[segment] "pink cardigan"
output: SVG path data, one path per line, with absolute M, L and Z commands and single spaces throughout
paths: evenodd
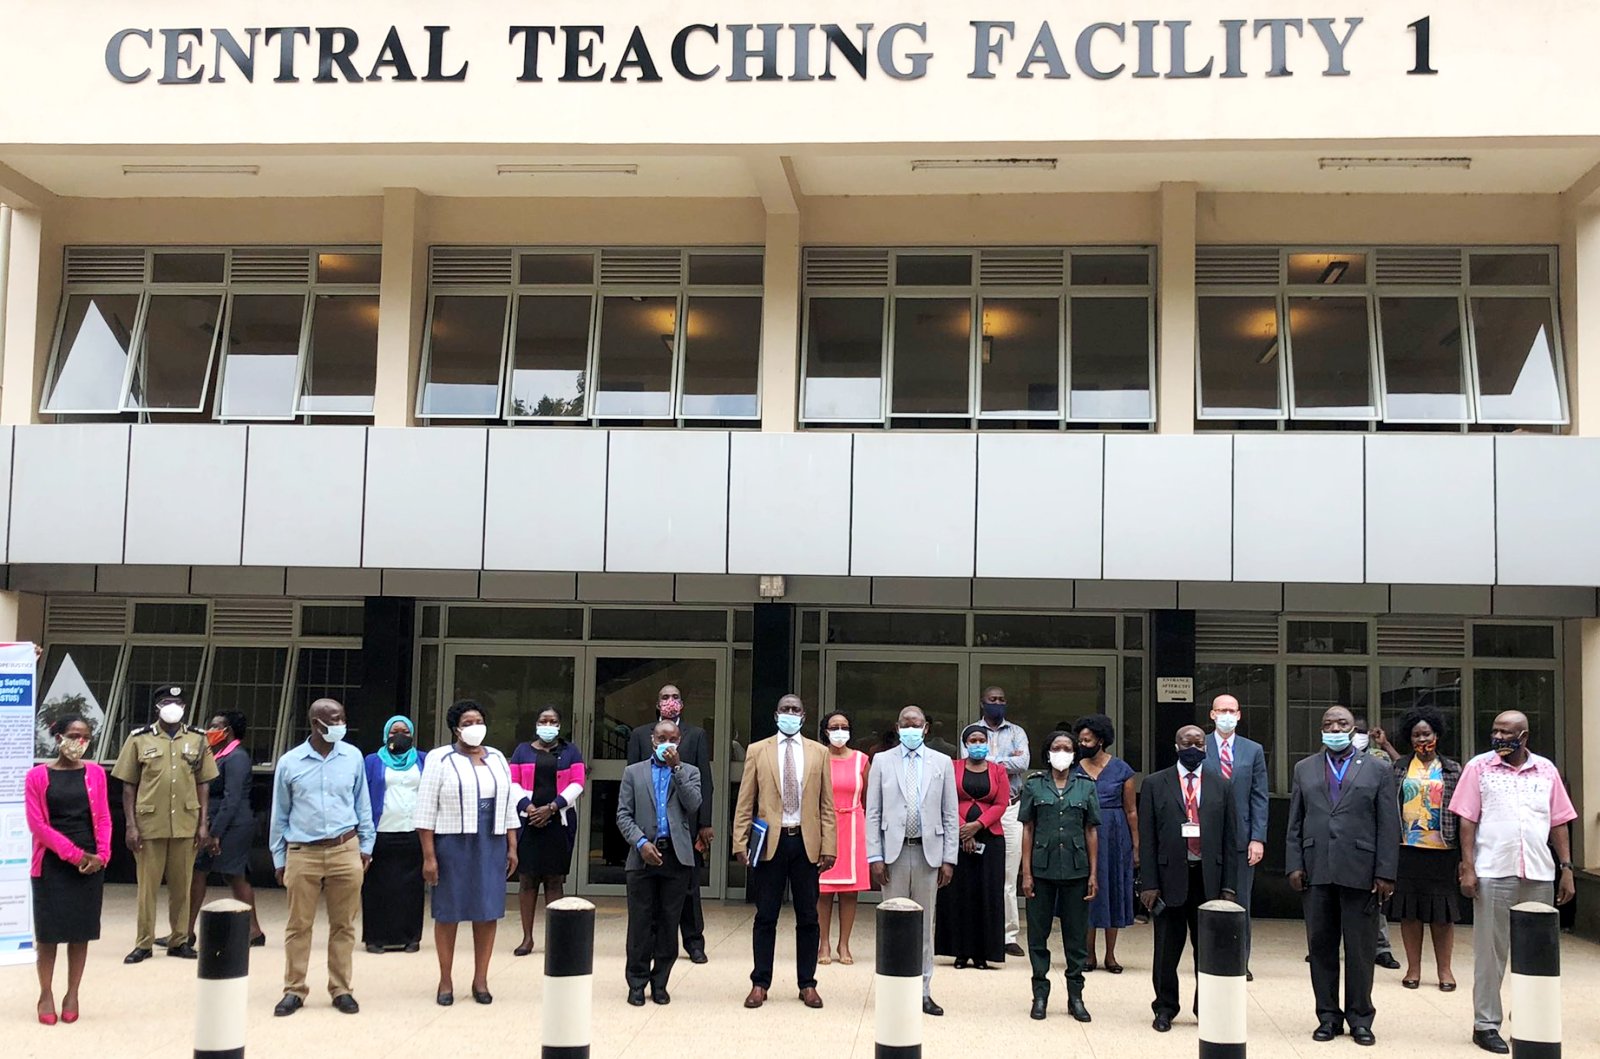
M 33 849 L 30 875 L 35 878 L 41 875 L 44 854 L 47 848 L 69 864 L 80 864 L 85 852 L 50 825 L 46 796 L 49 783 L 49 766 L 40 764 L 33 767 L 25 777 L 25 797 L 26 821 L 33 838 Z M 107 795 L 107 779 L 103 767 L 93 762 L 84 762 L 85 782 L 90 805 L 97 855 L 103 863 L 108 863 L 111 854 L 112 824 Z

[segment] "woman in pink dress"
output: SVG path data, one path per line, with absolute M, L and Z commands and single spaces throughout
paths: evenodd
M 857 894 L 869 887 L 866 847 L 864 802 L 868 761 L 866 754 L 850 747 L 850 720 L 844 713 L 835 710 L 824 718 L 823 725 L 827 741 L 837 823 L 837 856 L 834 866 L 820 876 L 818 909 L 821 943 L 818 955 L 819 964 L 829 964 L 831 960 L 829 949 L 830 923 L 834 895 L 838 894 L 840 927 L 837 953 L 840 964 L 853 964 L 849 943 L 857 911 Z

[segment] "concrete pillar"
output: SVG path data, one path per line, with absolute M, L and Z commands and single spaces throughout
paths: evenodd
M 1585 436 L 1600 436 L 1600 202 L 1568 205 L 1560 250 L 1562 326 L 1568 376 L 1568 389 L 1572 433 Z M 1580 328 L 1585 320 L 1595 322 L 1596 345 L 1585 358 L 1580 340 Z
M 40 351 L 47 348 L 48 335 L 41 340 L 40 332 L 45 281 L 51 271 L 44 264 L 45 238 L 43 216 L 37 209 L 12 208 L 4 296 L 4 334 L 3 361 L 0 365 L 0 425 L 14 425 L 38 422 L 36 395 L 46 366 Z
M 1565 699 L 1567 720 L 1566 745 L 1568 750 L 1566 771 L 1572 797 L 1579 815 L 1572 825 L 1575 864 L 1593 869 L 1600 866 L 1600 711 L 1600 670 L 1600 619 L 1582 619 L 1578 622 L 1581 647 L 1581 678 L 1576 684 L 1568 683 Z
M 1197 185 L 1186 183 L 1162 183 L 1159 192 L 1160 235 L 1157 298 L 1157 429 L 1159 433 L 1193 434 L 1196 419 L 1195 384 L 1196 327 L 1195 262 Z
M 792 432 L 797 429 L 799 350 L 801 327 L 800 218 L 797 212 L 768 212 L 766 220 L 761 370 L 761 405 L 762 429 L 766 431 Z
M 42 595 L 12 591 L 0 591 L 0 642 L 41 642 L 44 633 L 45 599 Z
M 415 188 L 389 188 L 384 191 L 382 234 L 382 272 L 374 413 L 375 426 L 413 426 L 418 374 L 426 316 L 428 244 L 425 228 L 426 198 Z

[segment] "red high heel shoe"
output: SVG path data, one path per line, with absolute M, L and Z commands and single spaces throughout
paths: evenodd
M 79 1017 L 79 1012 L 75 1010 L 69 1011 L 63 1010 L 60 1015 L 60 1021 L 67 1024 L 75 1023 Z
M 41 1012 L 37 1015 L 39 1023 L 46 1026 L 54 1026 L 57 1022 L 57 1016 L 54 1012 L 46 1013 Z

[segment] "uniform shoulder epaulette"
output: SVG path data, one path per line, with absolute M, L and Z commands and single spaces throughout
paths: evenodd
M 130 733 L 130 737 L 149 734 L 154 734 L 155 726 L 153 723 L 135 729 Z
M 1024 782 L 1037 778 L 1045 778 L 1046 774 L 1045 770 L 1036 770 L 1029 773 L 1026 777 Z

